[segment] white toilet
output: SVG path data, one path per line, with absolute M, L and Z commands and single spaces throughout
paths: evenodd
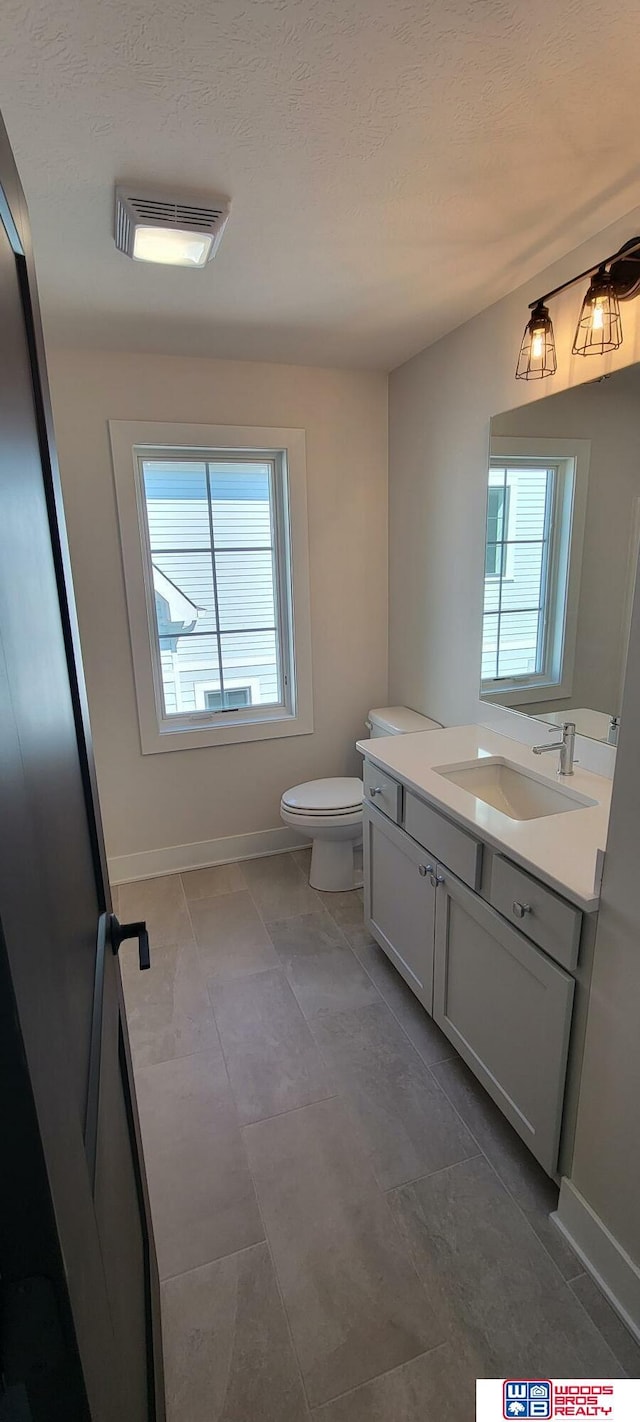
M 354 849 L 362 840 L 363 781 L 353 777 L 335 777 L 306 782 L 283 792 L 280 809 L 282 821 L 313 841 L 309 882 L 312 887 L 323 891 L 338 892 L 358 888 L 361 882 L 354 868 Z M 370 711 L 366 724 L 373 738 L 441 728 L 439 723 L 404 707 L 387 707 Z

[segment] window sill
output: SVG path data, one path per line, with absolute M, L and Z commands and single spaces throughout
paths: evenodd
M 502 704 L 508 707 L 516 707 L 542 701 L 566 699 L 572 695 L 572 684 L 567 681 L 562 683 L 542 682 L 533 682 L 525 685 L 499 686 L 487 686 L 481 685 L 480 695 L 482 700 Z
M 310 712 L 296 716 L 285 715 L 258 721 L 237 721 L 215 726 L 206 725 L 190 728 L 181 725 L 174 728 L 141 728 L 141 744 L 142 754 L 171 753 L 180 751 L 290 737 L 313 733 L 313 716 Z

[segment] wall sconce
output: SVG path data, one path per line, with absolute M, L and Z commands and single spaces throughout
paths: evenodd
M 601 354 L 616 349 L 622 344 L 623 336 L 619 304 L 613 279 L 603 265 L 592 279 L 582 305 L 573 345 L 573 354 Z
M 526 380 L 541 379 L 554 374 L 557 368 L 554 333 L 547 302 L 563 291 L 589 277 L 590 283 L 583 301 L 572 348 L 573 354 L 600 355 L 618 348 L 624 340 L 619 301 L 631 299 L 640 293 L 640 236 L 632 239 L 610 258 L 569 280 L 530 304 L 531 316 L 525 330 L 516 369 L 516 378 Z
M 539 379 L 555 373 L 557 366 L 553 325 L 547 308 L 541 300 L 536 306 L 525 329 L 516 371 L 516 378 L 528 380 Z

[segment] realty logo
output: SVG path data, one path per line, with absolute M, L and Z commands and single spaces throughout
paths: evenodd
M 525 1422 L 529 1419 L 550 1419 L 552 1415 L 552 1383 L 548 1380 L 508 1380 L 503 1383 L 503 1415 L 505 1419 L 520 1419 Z

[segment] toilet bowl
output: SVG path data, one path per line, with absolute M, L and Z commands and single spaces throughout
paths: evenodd
M 360 778 L 338 777 L 317 780 L 300 784 L 285 792 L 282 798 L 280 811 L 283 822 L 312 839 L 312 853 L 309 880 L 311 887 L 330 892 L 340 892 L 358 887 L 354 870 L 354 848 L 362 839 L 362 818 L 363 782 Z
M 362 840 L 363 781 L 354 777 L 335 777 L 302 783 L 283 793 L 280 809 L 282 821 L 313 841 L 309 884 L 320 891 L 339 892 L 359 888 L 363 880 L 354 863 L 354 851 Z M 379 736 L 404 734 L 441 728 L 441 724 L 405 707 L 386 707 L 370 711 L 366 724 L 373 739 Z

